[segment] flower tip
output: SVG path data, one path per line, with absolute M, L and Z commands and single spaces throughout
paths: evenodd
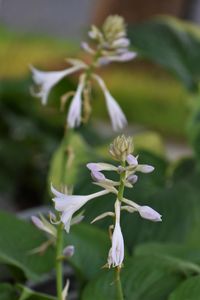
M 137 166 L 138 165 L 138 161 L 136 157 L 131 154 L 129 154 L 126 159 L 129 165 L 133 166 Z

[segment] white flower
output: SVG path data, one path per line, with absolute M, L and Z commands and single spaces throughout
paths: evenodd
M 117 171 L 118 169 L 117 167 L 111 164 L 105 163 L 88 163 L 87 166 L 88 169 L 93 172 L 96 171 Z
M 108 90 L 103 80 L 97 75 L 93 75 L 93 78 L 95 78 L 99 84 L 104 94 L 108 111 L 110 116 L 113 129 L 116 131 L 120 130 L 126 126 L 127 122 L 126 118 L 120 107 Z
M 80 78 L 77 90 L 72 100 L 69 110 L 67 118 L 67 122 L 70 128 L 73 128 L 79 126 L 81 122 L 81 112 L 82 100 L 81 98 L 85 83 L 85 75 L 81 75 Z
M 112 246 L 109 252 L 108 259 L 108 267 L 110 268 L 111 266 L 116 267 L 121 267 L 124 259 L 124 241 L 123 236 L 121 231 L 120 222 L 120 204 L 119 200 L 116 200 L 115 207 L 115 212 L 116 216 L 115 226 L 112 237 Z
M 141 217 L 155 222 L 159 222 L 162 221 L 161 217 L 162 217 L 159 213 L 150 207 L 148 206 L 140 206 L 138 210 L 139 213 Z
M 67 232 L 69 232 L 70 228 L 70 225 L 73 214 L 77 211 L 86 203 L 90 200 L 109 193 L 109 191 L 105 190 L 103 190 L 99 192 L 84 196 L 80 195 L 67 195 L 62 193 L 58 191 L 52 186 L 51 185 L 51 190 L 55 197 L 53 200 L 55 204 L 55 209 L 60 212 L 61 212 L 61 221 L 64 225 Z
M 47 233 L 54 236 L 55 238 L 56 236 L 56 230 L 52 224 L 50 224 L 41 214 L 40 218 L 36 217 L 37 216 L 32 216 L 31 219 L 34 225 L 39 229 L 46 232 Z
M 47 102 L 48 96 L 50 92 L 54 85 L 56 85 L 60 80 L 66 76 L 79 70 L 83 68 L 83 65 L 80 64 L 64 70 L 60 71 L 53 71 L 49 72 L 41 71 L 31 66 L 30 66 L 32 73 L 34 82 L 38 85 L 39 85 L 40 90 L 38 93 L 34 92 L 33 91 L 34 96 L 41 98 L 41 101 L 44 106 Z

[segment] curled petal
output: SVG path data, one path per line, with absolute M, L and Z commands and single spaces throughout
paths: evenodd
M 100 86 L 104 94 L 108 111 L 109 114 L 111 119 L 112 126 L 115 131 L 118 131 L 122 129 L 127 125 L 127 121 L 125 116 L 120 107 L 108 90 L 103 80 L 98 75 L 94 75 L 92 76 L 96 79 Z

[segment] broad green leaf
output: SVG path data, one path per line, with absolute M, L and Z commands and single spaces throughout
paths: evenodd
M 0 286 L 0 299 L 3 300 L 17 300 L 17 294 L 14 288 L 9 284 L 5 283 L 1 283 Z
M 137 246 L 134 252 L 135 255 L 141 257 L 147 257 L 151 254 L 158 261 L 162 260 L 163 265 L 165 262 L 167 268 L 171 267 L 176 269 L 183 273 L 183 275 L 188 277 L 192 274 L 200 274 L 200 256 L 199 247 L 196 247 L 188 245 L 172 244 L 151 243 L 148 243 Z
M 48 295 L 36 292 L 24 286 L 20 286 L 22 285 L 18 286 L 18 288 L 20 291 L 20 296 L 19 300 L 56 300 L 56 298 Z
M 200 276 L 196 276 L 188 279 L 181 284 L 173 291 L 168 300 L 200 300 Z
M 69 185 L 74 185 L 76 182 L 78 174 L 79 174 L 81 165 L 86 163 L 89 159 L 91 155 L 89 148 L 83 139 L 79 134 L 69 131 L 64 138 L 60 146 L 54 155 L 52 161 L 50 169 L 49 178 L 49 182 L 56 186 L 60 187 L 62 184 Z
M 52 249 L 48 249 L 43 255 L 31 254 L 31 251 L 39 246 L 45 242 L 44 235 L 31 224 L 25 221 L 17 219 L 16 217 L 10 214 L 4 212 L 0 212 L 0 263 L 9 265 L 14 266 L 20 269 L 25 273 L 26 277 L 32 280 L 39 280 L 43 274 L 48 272 L 53 269 L 54 259 L 54 253 Z
M 160 259 L 159 261 L 150 256 L 149 257 L 143 258 L 138 257 L 125 261 L 125 265 L 121 272 L 121 277 L 123 290 L 124 294 L 124 298 L 128 300 L 166 300 L 168 296 L 177 286 L 182 280 L 181 276 L 178 272 L 174 272 L 174 269 L 170 269 L 166 270 L 165 266 Z M 88 300 L 92 299 L 99 300 L 116 300 L 117 298 L 114 271 L 109 270 L 105 270 L 99 277 L 91 281 L 86 287 L 83 293 L 82 300 Z
M 71 227 L 71 231 L 70 234 L 65 234 L 65 242 L 67 246 L 71 244 L 75 246 L 75 253 L 70 260 L 72 264 L 84 279 L 90 279 L 100 272 L 103 265 L 105 265 L 107 261 L 107 257 L 110 245 L 108 234 L 99 229 L 92 225 L 88 225 L 83 223 Z
M 197 90 L 200 76 L 200 65 L 197 63 L 200 59 L 200 29 L 198 25 L 193 25 L 190 23 L 171 17 L 160 17 L 135 26 L 130 31 L 130 35 L 133 45 L 141 56 L 162 66 L 173 73 L 180 78 L 186 87 Z

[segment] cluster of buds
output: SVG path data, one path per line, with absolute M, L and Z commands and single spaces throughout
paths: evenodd
M 105 98 L 106 104 L 113 128 L 116 131 L 121 130 L 127 123 L 126 118 L 120 107 L 107 88 L 102 78 L 94 72 L 96 68 L 114 61 L 123 62 L 133 59 L 137 54 L 128 50 L 128 47 L 130 43 L 126 35 L 126 27 L 123 18 L 119 16 L 109 16 L 104 23 L 101 30 L 94 25 L 89 32 L 89 37 L 93 40 L 94 48 L 90 47 L 88 43 L 85 42 L 81 43 L 82 47 L 91 57 L 91 64 L 78 59 L 67 59 L 67 62 L 73 66 L 61 71 L 53 71 L 49 72 L 41 71 L 31 66 L 34 83 L 38 86 L 39 90 L 32 90 L 33 95 L 40 98 L 43 105 L 47 104 L 48 97 L 51 90 L 57 83 L 65 77 L 71 74 L 79 71 L 82 74 L 80 74 L 78 86 L 76 91 L 70 91 L 62 96 L 61 106 L 63 107 L 68 99 L 72 97 L 67 117 L 67 126 L 71 128 L 78 127 L 81 123 L 87 121 L 91 112 L 90 96 L 91 92 L 91 85 L 93 81 L 96 81 L 103 92 Z
M 58 191 L 52 186 L 51 189 L 54 196 L 53 200 L 55 205 L 55 209 L 60 213 L 60 220 L 63 224 L 67 232 L 69 232 L 73 214 L 78 211 L 81 207 L 89 201 L 95 198 L 111 193 L 116 196 L 114 211 L 105 212 L 94 219 L 92 223 L 109 216 L 115 219 L 113 228 L 114 229 L 111 235 L 112 246 L 109 252 L 107 266 L 110 267 L 112 266 L 121 268 L 124 257 L 124 242 L 120 224 L 120 214 L 121 210 L 125 210 L 131 213 L 136 212 L 143 218 L 156 222 L 161 221 L 161 215 L 149 206 L 142 206 L 131 200 L 125 198 L 123 194 L 125 187 L 132 188 L 138 179 L 137 172 L 148 173 L 153 171 L 154 167 L 144 164 L 139 164 L 138 157 L 132 155 L 133 147 L 132 138 L 123 136 L 121 136 L 116 138 L 110 147 L 110 154 L 119 162 L 118 166 L 106 163 L 88 163 L 87 168 L 91 171 L 91 176 L 95 184 L 102 188 L 101 191 L 88 195 L 67 195 Z M 118 173 L 119 181 L 114 181 L 107 178 L 101 171 L 110 171 Z

